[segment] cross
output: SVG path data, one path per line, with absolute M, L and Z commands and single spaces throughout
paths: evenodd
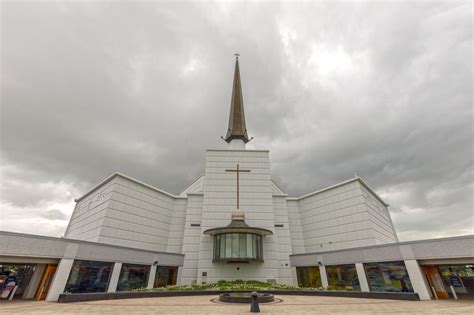
M 234 56 L 236 56 L 237 59 L 240 55 L 239 53 L 235 53 Z
M 242 172 L 250 172 L 250 170 L 243 170 L 239 168 L 239 164 L 238 163 L 236 169 L 228 169 L 224 171 L 229 172 L 236 172 L 237 174 L 237 209 L 239 209 L 239 174 Z

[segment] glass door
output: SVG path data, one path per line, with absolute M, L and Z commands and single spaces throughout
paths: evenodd
M 57 265 L 52 265 L 48 264 L 45 269 L 45 271 L 42 278 L 35 297 L 37 301 L 44 300 L 45 300 L 50 286 L 57 267 Z
M 445 288 L 444 284 L 441 277 L 440 276 L 438 270 L 438 268 L 434 266 L 424 266 L 423 268 L 425 275 L 428 280 L 430 286 L 436 295 L 438 299 L 448 299 L 448 293 Z

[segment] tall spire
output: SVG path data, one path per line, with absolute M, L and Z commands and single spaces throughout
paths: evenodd
M 243 101 L 241 84 L 239 66 L 239 59 L 238 61 L 239 54 L 235 54 L 236 58 L 233 85 L 231 103 L 230 113 L 227 133 L 225 138 L 223 138 L 226 142 L 230 143 L 233 139 L 239 139 L 246 143 L 250 141 L 248 137 L 245 120 Z

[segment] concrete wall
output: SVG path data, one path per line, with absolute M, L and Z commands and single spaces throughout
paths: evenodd
M 287 206 L 290 231 L 292 251 L 293 254 L 297 254 L 306 253 L 305 248 L 303 232 L 300 213 L 297 200 L 287 200 Z
M 200 242 L 201 238 L 201 229 L 200 225 L 202 220 L 202 216 L 203 194 L 196 194 L 192 195 L 188 194 L 188 198 L 186 215 L 184 227 L 183 244 L 182 251 L 185 255 L 181 276 L 181 279 L 178 279 L 178 284 L 194 284 L 197 280 Z M 199 226 L 190 226 L 193 224 L 199 224 Z
M 89 194 L 77 202 L 65 233 L 65 237 L 89 241 L 98 241 L 101 230 L 104 225 L 104 219 L 109 206 L 115 182 L 113 178 L 106 182 Z
M 302 228 L 306 252 L 323 251 L 362 246 L 377 244 L 372 233 L 372 225 L 363 200 L 361 190 L 356 180 L 339 186 L 298 199 L 298 203 L 301 216 Z
M 369 215 L 369 219 L 371 223 L 370 227 L 372 231 L 372 235 L 376 242 L 376 244 L 381 244 L 397 242 L 398 240 L 394 226 L 389 212 L 387 206 L 375 197 L 365 186 L 358 182 L 362 195 L 365 205 L 366 210 Z
M 177 197 L 120 174 L 115 174 L 100 184 L 78 201 L 66 232 L 66 237 L 82 240 L 88 240 L 102 243 L 119 245 L 149 250 L 181 253 L 183 236 L 186 204 L 186 197 Z
M 92 242 L 27 234 L 0 231 L 0 261 L 27 263 L 51 263 L 58 262 L 58 259 L 67 258 L 104 261 L 143 264 L 147 264 L 152 263 L 157 260 L 161 265 L 180 266 L 183 264 L 184 255 L 171 253 L 143 250 L 138 249 Z
M 69 276 L 71 267 L 75 259 L 139 264 L 152 265 L 157 261 L 158 265 L 175 266 L 183 266 L 184 255 L 161 252 L 136 249 L 93 242 L 82 241 L 63 238 L 57 238 L 17 233 L 5 232 L 0 232 L 0 262 L 23 263 L 58 263 L 58 267 L 53 279 L 47 298 L 48 301 L 56 301 L 60 294 L 63 293 L 66 282 Z
M 352 249 L 338 250 L 326 252 L 318 252 L 294 255 L 290 257 L 292 266 L 307 266 L 316 265 L 318 260 L 325 265 L 349 264 L 358 263 L 410 260 L 416 260 L 420 261 L 424 260 L 447 259 L 463 258 L 463 262 L 467 262 L 474 263 L 474 235 L 465 236 L 406 242 L 371 246 Z
M 263 250 L 264 262 L 253 262 L 246 264 L 227 264 L 223 262 L 212 262 L 213 248 L 213 237 L 202 234 L 206 229 L 227 226 L 231 221 L 231 214 L 236 211 L 236 173 L 228 173 L 225 169 L 235 169 L 238 163 L 241 169 L 250 169 L 251 173 L 240 173 L 240 212 L 244 212 L 247 225 L 268 229 L 274 231 L 274 215 L 272 193 L 272 184 L 270 174 L 269 152 L 252 150 L 207 150 L 206 165 L 204 180 L 204 192 L 198 270 L 198 282 L 202 282 L 202 273 L 207 272 L 207 282 L 223 279 L 252 279 L 264 281 L 268 279 L 278 279 L 278 261 L 276 255 L 276 235 L 263 237 Z
M 294 217 L 293 221 L 297 221 L 298 217 L 294 215 L 296 200 L 299 213 L 299 218 L 304 242 L 305 252 L 318 252 L 395 242 L 398 240 L 386 206 L 358 177 L 334 186 L 297 198 L 288 198 L 290 215 Z M 297 239 L 297 222 L 291 225 L 295 232 L 295 242 Z M 295 243 L 294 249 L 298 248 Z
M 286 196 L 277 196 L 273 195 L 273 204 L 275 223 L 276 252 L 276 256 L 278 265 L 278 283 L 294 284 L 289 258 L 289 256 L 292 252 L 292 247 L 289 222 L 289 218 L 286 199 Z
M 167 248 L 174 202 L 174 198 L 157 191 L 126 178 L 120 177 L 116 177 L 111 194 L 109 205 L 106 215 L 103 222 L 98 241 L 102 243 L 122 245 L 137 248 L 161 251 L 166 251 Z
M 357 269 L 362 288 L 367 290 L 368 286 L 363 282 L 367 280 L 362 265 L 363 263 L 378 262 L 403 261 L 406 267 L 414 292 L 418 294 L 421 300 L 429 300 L 431 295 L 430 289 L 420 267 L 425 261 L 435 262 L 442 265 L 443 260 L 450 263 L 457 260 L 465 264 L 474 264 L 474 235 L 467 236 L 397 243 L 351 249 L 293 255 L 289 258 L 293 267 L 306 266 L 316 266 L 322 263 L 321 269 L 328 265 L 351 264 L 355 264 Z
M 171 220 L 169 228 L 168 242 L 166 251 L 176 253 L 182 253 L 183 242 L 185 226 L 186 215 L 187 205 L 188 199 L 180 198 L 182 199 L 175 199 L 173 204 L 173 208 L 171 214 Z

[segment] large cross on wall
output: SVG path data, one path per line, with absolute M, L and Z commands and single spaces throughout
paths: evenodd
M 237 201 L 237 209 L 239 209 L 239 191 L 240 183 L 239 185 L 240 175 L 238 175 L 242 172 L 250 172 L 250 170 L 248 170 L 240 169 L 239 164 L 237 164 L 236 169 L 227 169 L 224 171 L 229 172 L 235 172 L 236 174 L 236 182 L 237 190 L 236 188 L 237 193 L 236 197 Z

